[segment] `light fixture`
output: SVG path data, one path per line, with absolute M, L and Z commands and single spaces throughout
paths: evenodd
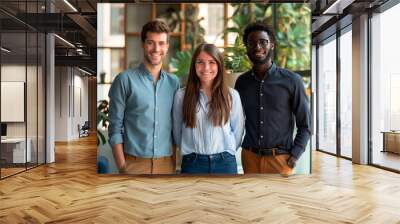
M 12 51 L 4 47 L 1 47 L 1 51 L 3 51 L 7 53 L 10 53 Z
M 65 39 L 60 36 L 56 34 L 54 34 L 56 37 L 65 43 L 73 48 L 75 48 L 75 45 L 74 45 Z
M 64 0 L 64 1 L 73 11 L 78 12 L 78 11 L 68 0 Z
M 78 67 L 78 71 L 79 70 L 84 73 L 90 76 L 93 75 L 87 71 L 82 69 Z

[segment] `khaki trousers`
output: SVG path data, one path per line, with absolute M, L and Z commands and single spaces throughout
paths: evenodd
M 175 174 L 175 160 L 172 156 L 157 158 L 144 158 L 133 156 L 126 154 L 125 155 L 126 168 L 125 170 L 127 174 Z
M 245 149 L 242 149 L 241 155 L 243 168 L 245 174 L 252 173 L 278 173 L 284 176 L 288 176 L 293 174 L 293 169 L 287 165 L 287 159 L 289 158 L 289 154 L 270 156 L 262 156 Z

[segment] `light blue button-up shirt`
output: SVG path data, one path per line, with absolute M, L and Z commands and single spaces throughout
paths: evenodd
M 232 107 L 229 120 L 225 125 L 221 126 L 215 127 L 208 117 L 208 113 L 209 107 L 208 102 L 208 98 L 202 90 L 200 90 L 199 101 L 197 108 L 196 119 L 196 128 L 188 128 L 183 120 L 182 112 L 183 100 L 185 92 L 185 88 L 182 88 L 175 94 L 173 110 L 173 132 L 175 141 L 184 156 L 193 152 L 195 153 L 209 155 L 226 151 L 234 155 L 241 144 L 244 130 L 244 116 L 240 97 L 237 91 L 231 88 L 229 90 L 232 97 Z
M 129 69 L 118 75 L 113 82 L 109 92 L 110 103 L 109 114 L 109 141 L 111 145 L 124 143 L 124 152 L 134 156 L 146 158 L 157 158 L 172 155 L 172 108 L 174 95 L 180 86 L 178 78 L 174 75 L 161 71 L 159 80 L 154 84 L 152 76 L 143 64 L 134 69 Z

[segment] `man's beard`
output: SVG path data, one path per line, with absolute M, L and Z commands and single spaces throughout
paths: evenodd
M 273 54 L 273 50 L 270 50 L 265 58 L 263 59 L 250 58 L 254 65 L 261 65 L 265 64 L 271 59 Z
M 158 62 L 160 63 L 154 64 L 153 64 L 152 59 L 151 61 L 150 56 L 145 54 L 144 57 L 144 58 L 149 64 L 156 66 L 154 65 L 158 65 L 162 64 L 162 59 Z

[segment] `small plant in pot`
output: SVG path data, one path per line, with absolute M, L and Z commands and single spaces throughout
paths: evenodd
M 105 134 L 102 130 L 102 129 L 106 129 L 108 127 L 109 117 L 108 119 L 109 108 L 109 104 L 107 100 L 100 100 L 97 109 L 97 136 L 98 142 L 97 140 L 97 145 L 101 144 L 102 145 L 106 144 L 106 138 Z

